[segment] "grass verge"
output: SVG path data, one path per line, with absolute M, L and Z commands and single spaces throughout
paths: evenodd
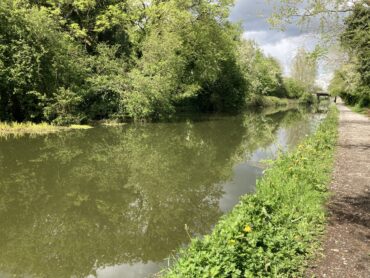
M 370 117 L 370 108 L 364 107 L 362 107 L 358 105 L 353 106 L 349 105 L 347 105 L 351 110 L 352 111 L 356 113 L 359 113 L 364 115 Z
M 326 118 L 321 124 L 316 132 L 299 145 L 296 150 L 290 153 L 281 155 L 266 172 L 263 178 L 257 183 L 257 194 L 244 196 L 231 213 L 223 217 L 215 227 L 212 233 L 201 239 L 193 239 L 189 247 L 180 251 L 179 257 L 173 266 L 164 273 L 164 277 L 301 277 L 308 259 L 311 258 L 319 244 L 319 235 L 323 232 L 325 224 L 324 204 L 328 195 L 327 186 L 330 180 L 333 162 L 333 154 L 337 136 L 338 111 L 335 107 L 331 107 Z

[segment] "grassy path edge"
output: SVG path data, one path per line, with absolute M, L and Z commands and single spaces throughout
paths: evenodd
M 281 155 L 266 172 L 263 178 L 257 183 L 257 194 L 244 196 L 232 212 L 224 216 L 215 227 L 212 233 L 201 239 L 193 239 L 190 245 L 185 249 L 180 250 L 178 258 L 171 268 L 162 273 L 164 277 L 294 277 L 302 275 L 309 259 L 313 257 L 320 243 L 319 238 L 325 227 L 325 212 L 324 205 L 329 194 L 327 188 L 330 180 L 333 167 L 333 156 L 338 134 L 338 109 L 332 105 L 325 120 L 321 123 L 316 132 L 300 144 L 293 152 Z

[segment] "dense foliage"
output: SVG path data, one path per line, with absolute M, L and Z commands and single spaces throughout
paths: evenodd
M 323 205 L 326 195 L 326 186 L 329 180 L 337 131 L 337 110 L 333 107 L 325 121 L 321 124 L 316 133 L 300 145 L 296 151 L 282 156 L 274 162 L 273 167 L 266 171 L 265 177 L 257 184 L 257 194 L 244 196 L 240 204 L 217 224 L 212 234 L 201 239 L 194 239 L 188 249 L 182 251 L 179 259 L 166 275 L 168 277 L 300 277 L 304 262 L 317 245 L 317 237 L 322 230 L 325 217 Z
M 369 1 L 363 1 L 355 6 L 353 12 L 346 18 L 345 23 L 346 28 L 341 37 L 342 45 L 348 53 L 350 58 L 349 62 L 336 71 L 330 85 L 329 89 L 332 95 L 340 95 L 348 104 L 357 105 L 361 107 L 370 107 L 370 43 L 370 10 Z
M 181 106 L 203 111 L 233 111 L 241 109 L 247 102 L 258 103 L 263 96 L 286 96 L 281 71 L 278 61 L 264 55 L 254 43 L 242 40 L 240 27 L 229 22 L 228 17 L 232 0 L 209 1 L 179 0 L 160 1 L 116 0 L 99 1 L 95 0 L 3 0 L 0 4 L 0 120 L 13 121 L 46 121 L 64 125 L 108 118 L 124 119 L 162 118 L 171 115 Z
M 287 97 L 290 98 L 297 98 L 303 103 L 307 103 L 312 104 L 314 101 L 313 94 L 315 87 L 311 87 L 309 88 L 303 83 L 296 79 L 292 77 L 288 78 L 285 78 L 284 81 L 285 88 Z
M 35 8 L 16 8 L 16 3 L 7 0 L 0 3 L 0 119 L 21 121 L 26 120 L 38 121 L 45 118 L 44 110 L 55 97 L 60 97 L 67 92 L 61 90 L 65 86 L 69 86 L 71 91 L 80 85 L 84 70 L 80 65 L 81 50 L 72 40 L 69 36 L 61 32 L 57 23 L 52 20 L 46 11 Z M 65 110 L 73 110 L 73 104 L 71 99 L 69 103 L 63 104 Z M 75 100 L 79 95 L 73 95 Z

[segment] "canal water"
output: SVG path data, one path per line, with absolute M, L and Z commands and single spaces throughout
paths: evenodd
M 150 277 L 168 265 L 168 258 L 173 256 L 179 248 L 188 244 L 190 236 L 199 236 L 209 233 L 220 217 L 232 209 L 242 195 L 255 192 L 256 179 L 262 176 L 266 160 L 275 158 L 278 152 L 292 149 L 303 139 L 314 130 L 323 115 L 295 108 L 282 111 L 264 111 L 244 113 L 236 116 L 214 115 L 183 116 L 167 123 L 128 124 L 121 127 L 99 127 L 88 130 L 78 130 L 43 136 L 0 139 L 0 277 L 61 278 L 75 277 L 130 278 Z

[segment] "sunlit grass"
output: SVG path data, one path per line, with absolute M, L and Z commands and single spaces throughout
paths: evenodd
M 265 97 L 264 98 L 264 106 L 285 106 L 289 105 L 289 100 L 285 98 L 280 98 L 272 96 L 267 96 Z
M 33 135 L 54 133 L 67 129 L 64 127 L 60 127 L 48 124 L 49 123 L 39 123 L 25 122 L 21 123 L 13 122 L 9 123 L 5 122 L 0 122 L 0 137 L 7 137 L 11 135 L 17 136 L 21 136 L 27 134 Z
M 249 100 L 250 101 L 246 104 L 249 106 L 266 107 L 286 107 L 290 105 L 296 105 L 299 103 L 299 99 L 295 99 L 281 98 L 273 96 L 256 96 Z
M 58 126 L 43 122 L 44 123 L 21 122 L 23 123 L 11 122 L 0 122 L 0 137 L 9 137 L 11 136 L 16 137 L 20 137 L 26 135 L 32 135 L 32 136 L 48 134 L 55 133 L 62 131 L 73 130 L 86 130 L 91 129 L 94 127 L 89 125 L 85 125 L 73 124 L 69 126 Z M 97 124 L 102 126 L 111 127 L 119 127 L 124 125 L 127 123 L 122 123 L 115 121 L 106 121 L 102 122 L 98 122 Z
M 370 117 L 370 108 L 362 107 L 358 105 L 354 106 L 349 106 L 350 109 L 354 112 L 362 114 L 367 116 Z
M 26 135 L 30 135 L 32 136 L 50 134 L 70 130 L 86 130 L 94 127 L 87 125 L 78 125 L 62 126 L 58 126 L 43 122 L 44 123 L 21 122 L 23 123 L 13 122 L 0 122 L 0 137 L 4 137 L 7 138 L 11 136 L 16 137 L 20 137 Z
M 74 129 L 80 129 L 84 130 L 93 128 L 92 126 L 88 125 L 82 125 L 72 124 L 74 125 L 70 125 L 69 128 Z
M 116 120 L 106 120 L 99 123 L 103 126 L 110 127 L 120 127 L 125 125 L 128 123 L 123 123 Z

